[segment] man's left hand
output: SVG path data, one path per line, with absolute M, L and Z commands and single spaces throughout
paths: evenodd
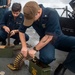
M 14 35 L 15 35 L 15 30 L 12 30 L 10 33 L 10 37 Z
M 28 51 L 28 52 L 31 57 L 34 58 L 35 58 L 36 51 L 32 48 Z

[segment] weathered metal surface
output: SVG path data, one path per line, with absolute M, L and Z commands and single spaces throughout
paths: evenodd
M 0 48 L 0 57 L 3 58 L 9 58 L 13 57 L 15 49 L 16 50 L 20 50 L 21 49 L 21 45 L 17 45 L 15 46 L 8 46 L 4 48 Z
M 13 49 L 9 48 L 3 48 L 5 49 L 0 49 L 0 56 L 1 58 L 4 57 L 2 58 L 6 57 L 10 58 L 13 57 Z
M 7 65 L 13 61 L 15 59 L 13 58 L 0 58 L 0 73 L 4 72 L 5 74 L 3 75 L 31 75 L 29 72 L 29 71 L 26 65 L 22 65 L 24 66 L 19 70 L 17 71 L 13 71 L 8 68 Z M 1 73 L 0 75 L 2 75 Z
M 50 66 L 46 65 L 40 61 L 38 60 L 35 61 L 35 62 L 32 60 L 30 60 L 29 67 L 29 72 L 33 75 L 50 75 Z

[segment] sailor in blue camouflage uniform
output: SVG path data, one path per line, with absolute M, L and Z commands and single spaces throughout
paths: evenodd
M 11 0 L 0 0 L 0 23 L 4 15 L 8 10 L 11 3 Z
M 67 36 L 62 33 L 59 21 L 59 16 L 56 10 L 51 8 L 45 7 L 42 5 L 37 5 L 39 4 L 34 1 L 30 1 L 26 3 L 23 9 L 25 19 L 24 20 L 24 25 L 22 25 L 19 29 L 20 38 L 22 45 L 21 53 L 24 55 L 25 58 L 27 55 L 27 48 L 26 43 L 24 39 L 24 35 L 23 35 L 27 28 L 28 28 L 32 26 L 33 26 L 33 27 L 36 31 L 40 37 L 40 41 L 39 42 L 36 46 L 29 50 L 29 52 L 30 56 L 34 58 L 36 52 L 39 51 L 39 57 L 40 61 L 41 61 L 46 64 L 50 64 L 54 59 L 55 61 L 55 49 L 58 49 L 64 51 L 69 52 L 69 53 L 65 61 L 57 67 L 54 73 L 54 75 L 64 75 L 64 73 L 66 70 L 67 69 L 72 70 L 70 71 L 75 72 L 75 37 L 69 36 Z M 62 71 L 61 73 L 59 72 Z
M 19 44 L 20 41 L 19 36 L 19 30 L 18 30 L 21 25 L 22 25 L 24 20 L 24 16 L 21 12 L 21 4 L 19 3 L 13 3 L 11 10 L 12 8 L 12 10 L 7 12 L 4 16 L 1 22 L 1 26 L 0 35 L 0 41 L 2 41 L 2 45 L 6 45 L 6 39 L 8 34 L 10 33 L 10 38 L 14 38 L 15 39 L 14 43 L 15 45 Z M 25 34 L 26 38 L 27 42 L 29 38 L 30 37 L 26 34 Z

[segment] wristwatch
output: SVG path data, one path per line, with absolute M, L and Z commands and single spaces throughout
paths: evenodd
M 3 8 L 6 8 L 6 5 L 3 5 Z
M 38 51 L 35 46 L 33 49 L 38 52 Z

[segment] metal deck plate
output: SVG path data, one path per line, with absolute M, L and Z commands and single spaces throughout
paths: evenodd
M 23 66 L 21 70 L 17 71 L 13 71 L 8 68 L 7 66 L 8 64 L 13 62 L 14 59 L 12 58 L 0 58 L 0 75 L 31 75 L 29 72 L 29 71 L 25 65 Z M 1 73 L 5 73 L 6 74 L 1 74 Z

